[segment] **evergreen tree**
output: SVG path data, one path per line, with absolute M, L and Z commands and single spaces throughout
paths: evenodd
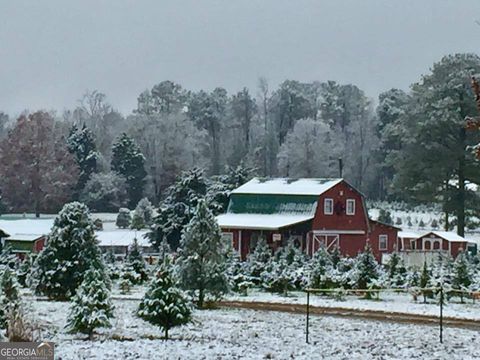
M 112 157 L 111 166 L 112 170 L 124 177 L 127 185 L 127 192 L 129 200 L 129 207 L 132 208 L 137 204 L 142 197 L 145 184 L 145 179 L 147 174 L 145 170 L 145 158 L 137 144 L 126 134 L 124 132 L 113 146 L 112 151 Z
M 20 298 L 19 293 L 18 285 L 14 275 L 13 271 L 7 267 L 3 269 L 3 272 L 1 276 L 0 285 L 1 292 L 0 295 L 0 329 L 5 329 L 8 325 L 8 321 L 9 313 L 13 311 L 19 307 Z
M 144 229 L 146 225 L 143 218 L 138 212 L 134 211 L 130 226 L 131 229 L 138 230 Z
M 31 269 L 33 265 L 35 257 L 32 253 L 30 256 L 28 256 L 22 261 L 17 269 L 17 274 L 16 272 L 18 282 L 22 287 L 26 287 L 27 285 L 27 279 L 30 274 Z
M 145 263 L 143 256 L 140 251 L 138 244 L 138 240 L 135 238 L 133 243 L 127 256 L 127 265 L 131 266 L 135 272 L 139 275 L 139 279 L 138 283 L 142 283 L 148 279 L 148 276 Z
M 420 279 L 420 287 L 423 289 L 427 288 L 431 285 L 430 282 L 431 277 L 429 269 L 428 269 L 426 261 L 425 261 L 423 265 L 422 271 Z M 422 290 L 423 300 L 424 298 L 424 303 L 426 303 L 426 297 L 431 293 L 428 291 Z
M 469 266 L 466 256 L 462 251 L 457 257 L 454 264 L 453 273 L 454 271 L 452 285 L 455 290 L 464 291 L 468 289 L 472 282 Z M 460 293 L 461 302 L 463 303 L 463 293 L 461 292 Z
M 113 316 L 113 312 L 114 308 L 111 302 L 109 290 L 104 281 L 104 276 L 100 270 L 92 268 L 85 272 L 83 280 L 72 300 L 70 311 L 67 321 L 67 327 L 71 333 L 81 333 L 88 334 L 90 341 L 93 337 L 94 330 L 101 327 L 111 327 L 110 320 Z
M 201 200 L 198 204 L 193 218 L 185 228 L 182 235 L 178 261 L 178 267 L 181 286 L 185 289 L 195 292 L 197 303 L 200 308 L 204 305 L 205 297 L 208 294 L 215 298 L 219 297 L 228 290 L 228 281 L 225 275 L 226 265 L 226 250 L 221 237 L 221 232 L 214 216 L 208 207 L 205 201 Z
M 318 289 L 325 288 L 329 287 L 329 284 L 326 284 L 326 274 L 333 265 L 331 257 L 323 245 L 313 256 L 310 266 L 309 286 Z
M 97 171 L 97 162 L 99 155 L 96 150 L 95 139 L 93 133 L 85 125 L 79 130 L 76 125 L 73 125 L 67 140 L 68 151 L 74 156 L 80 172 L 79 175 L 76 187 L 76 196 L 78 197 L 80 192 L 85 186 L 85 185 L 90 178 L 91 174 Z
M 179 245 L 182 233 L 182 229 L 187 225 L 194 215 L 199 200 L 205 197 L 207 189 L 207 184 L 202 169 L 195 168 L 189 171 L 184 172 L 178 177 L 175 183 L 168 188 L 166 198 L 160 205 L 152 227 L 152 231 L 147 234 L 153 246 L 158 249 L 165 239 L 172 250 L 176 251 Z
M 355 260 L 354 273 L 353 279 L 354 286 L 358 289 L 368 289 L 372 281 L 378 279 L 379 275 L 378 268 L 378 264 L 372 252 L 371 248 L 369 244 L 367 244 L 363 252 L 358 255 Z M 366 298 L 370 298 L 370 294 L 368 291 L 365 295 Z
M 148 198 L 142 198 L 138 203 L 134 211 L 134 218 L 137 217 L 139 218 L 136 220 L 139 224 L 143 223 L 143 227 L 145 227 L 149 225 L 151 225 L 153 218 L 153 207 Z M 134 222 L 132 218 L 132 223 Z
M 189 300 L 177 286 L 176 282 L 172 273 L 170 262 L 167 260 L 160 265 L 156 274 L 144 296 L 139 306 L 138 312 L 138 316 L 151 323 L 160 326 L 164 331 L 165 339 L 168 339 L 168 332 L 173 327 L 185 324 L 191 321 L 191 306 Z
M 248 273 L 247 269 L 246 262 L 241 261 L 240 256 L 238 252 L 232 249 L 230 249 L 228 253 L 228 260 L 227 275 L 229 282 L 230 287 L 232 291 L 237 292 L 245 296 L 248 294 L 248 289 L 252 287 L 254 284 L 251 277 Z
M 130 210 L 126 208 L 120 208 L 116 220 L 116 226 L 123 229 L 130 227 L 131 219 L 131 217 Z
M 31 273 L 33 277 L 36 292 L 57 300 L 67 300 L 71 298 L 82 281 L 85 271 L 92 267 L 103 271 L 104 267 L 100 249 L 94 231 L 94 226 L 87 207 L 83 204 L 76 202 L 72 202 L 64 206 L 55 220 L 54 225 L 48 237 L 46 246 L 36 259 Z
M 431 228 L 434 229 L 438 229 L 438 223 L 436 219 L 433 219 L 431 223 Z
M 286 259 L 283 257 L 276 258 L 272 256 L 260 275 L 262 287 L 268 291 L 286 295 L 288 291 L 295 290 L 295 278 L 291 266 L 288 265 Z
M 382 209 L 380 209 L 378 218 L 377 220 L 382 223 L 387 224 L 393 224 L 393 220 L 392 219 L 391 214 L 388 210 Z
M 247 262 L 247 267 L 249 274 L 254 282 L 258 285 L 260 282 L 260 274 L 264 271 L 265 267 L 269 262 L 272 257 L 272 250 L 263 238 L 258 241 L 258 242 L 253 252 L 248 255 Z

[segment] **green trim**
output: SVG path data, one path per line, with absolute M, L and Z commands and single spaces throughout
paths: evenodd
M 17 241 L 13 240 L 5 239 L 5 246 L 7 246 L 14 252 L 19 251 L 23 251 L 32 252 L 34 248 L 34 245 L 35 241 Z
M 288 195 L 266 194 L 232 194 L 227 212 L 230 213 L 246 213 L 269 214 L 277 214 L 288 213 L 298 215 L 314 214 L 318 198 L 318 195 Z

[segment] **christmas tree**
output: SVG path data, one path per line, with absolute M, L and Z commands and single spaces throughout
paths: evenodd
M 166 241 L 172 250 L 176 251 L 180 243 L 183 228 L 187 225 L 194 215 L 198 202 L 205 197 L 207 189 L 207 182 L 201 169 L 195 168 L 189 171 L 184 172 L 178 177 L 174 184 L 167 189 L 167 196 L 160 205 L 152 227 L 152 231 L 147 234 L 152 244 L 158 249 L 164 240 Z
M 3 269 L 3 272 L 0 281 L 0 287 L 1 291 L 0 296 L 0 328 L 3 329 L 7 328 L 9 314 L 13 311 L 19 307 L 20 301 L 18 285 L 13 272 L 8 267 Z
M 367 244 L 363 252 L 358 255 L 355 259 L 354 274 L 352 279 L 355 287 L 358 289 L 368 289 L 372 281 L 373 281 L 379 278 L 378 266 L 369 244 Z M 365 297 L 370 299 L 370 293 L 366 291 Z
M 147 273 L 145 261 L 141 253 L 139 248 L 137 239 L 134 237 L 134 241 L 127 256 L 127 265 L 131 267 L 135 273 L 139 274 L 139 279 L 138 283 L 142 283 L 148 279 L 148 273 Z
M 207 294 L 215 298 L 219 297 L 228 290 L 228 281 L 225 274 L 226 266 L 226 250 L 222 241 L 220 229 L 214 216 L 204 200 L 200 200 L 196 209 L 196 213 L 185 229 L 182 235 L 178 261 L 178 267 L 181 285 L 184 289 L 189 290 L 196 294 L 197 306 L 202 307 Z
M 189 300 L 177 286 L 172 273 L 170 262 L 167 260 L 159 266 L 158 270 L 142 300 L 139 306 L 138 312 L 138 316 L 151 323 L 160 326 L 164 331 L 165 339 L 168 339 L 168 332 L 173 327 L 182 325 L 191 321 L 191 306 Z
M 312 288 L 325 288 L 329 286 L 326 282 L 326 274 L 333 266 L 330 254 L 328 253 L 326 249 L 322 246 L 314 255 L 309 266 L 310 270 L 309 279 L 309 286 Z
M 89 214 L 88 208 L 84 204 L 73 202 L 64 206 L 55 220 L 45 248 L 37 257 L 32 270 L 33 285 L 37 293 L 45 295 L 51 299 L 60 300 L 67 300 L 71 298 L 82 281 L 85 271 L 93 267 L 105 273 L 102 256 L 94 230 L 94 226 Z
M 145 179 L 147 174 L 145 170 L 145 158 L 135 141 L 124 132 L 112 147 L 112 157 L 111 166 L 112 170 L 125 178 L 127 186 L 127 192 L 129 200 L 129 207 L 132 208 L 137 204 L 142 197 L 145 184 Z
M 420 278 L 420 287 L 423 289 L 427 288 L 431 285 L 430 282 L 430 278 L 431 278 L 429 269 L 428 269 L 426 261 L 424 261 L 422 272 Z M 424 303 L 426 303 L 426 297 L 430 295 L 431 292 L 426 290 L 422 290 L 423 300 L 424 298 Z
M 453 276 L 452 287 L 457 290 L 464 291 L 468 289 L 472 282 L 472 278 L 470 273 L 469 264 L 465 255 L 462 251 L 457 257 L 454 264 L 453 271 Z M 460 298 L 463 304 L 463 292 L 459 292 Z
M 114 308 L 110 300 L 110 294 L 107 285 L 105 284 L 103 275 L 98 269 L 92 268 L 85 272 L 84 278 L 73 299 L 67 321 L 67 327 L 71 333 L 81 333 L 88 334 L 90 340 L 93 338 L 94 330 L 98 328 L 111 326 L 110 319 L 113 318 L 113 312 Z
M 272 252 L 271 248 L 267 245 L 266 241 L 262 237 L 258 242 L 253 252 L 248 255 L 247 262 L 247 268 L 253 282 L 260 285 L 260 274 L 264 271 L 265 267 L 269 262 L 272 256 Z
M 126 208 L 120 208 L 116 220 L 116 226 L 123 229 L 126 228 L 130 227 L 131 219 L 130 210 Z

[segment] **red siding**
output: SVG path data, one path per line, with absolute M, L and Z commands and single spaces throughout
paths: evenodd
M 373 252 L 378 261 L 381 261 L 382 254 L 391 253 L 397 250 L 398 233 L 398 229 L 392 226 L 387 225 L 379 223 L 375 221 L 370 222 L 371 231 L 369 235 L 369 242 Z M 381 235 L 387 235 L 388 239 L 387 244 L 387 250 L 381 250 L 379 240 Z
M 363 201 L 363 196 L 345 182 L 341 182 L 320 196 L 318 202 L 316 211 L 312 227 L 313 230 L 362 230 L 367 232 L 368 226 L 368 221 L 367 219 Z M 331 215 L 324 214 L 324 199 L 329 198 L 333 199 L 334 209 L 334 213 Z M 355 199 L 355 215 L 346 215 L 346 199 Z

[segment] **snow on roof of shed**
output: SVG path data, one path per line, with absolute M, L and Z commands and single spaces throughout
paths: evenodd
M 254 178 L 230 193 L 235 194 L 274 194 L 297 195 L 320 195 L 342 181 L 344 179 L 338 178 L 302 178 L 298 179 L 288 178 Z
M 7 240 L 16 241 L 33 241 L 43 236 L 47 235 L 50 231 L 53 224 L 54 219 L 22 219 L 18 220 L 0 220 L 0 228 L 11 235 Z
M 150 245 L 149 241 L 145 237 L 146 231 L 138 231 L 127 229 L 115 229 L 117 230 L 105 231 L 96 231 L 96 234 L 99 241 L 99 246 L 128 246 L 132 244 L 136 236 L 138 243 L 138 245 L 142 247 L 149 247 Z
M 444 239 L 450 242 L 467 242 L 467 239 L 464 238 L 453 232 L 441 231 L 429 231 L 418 237 L 424 237 L 430 234 L 432 234 L 439 237 Z
M 304 222 L 312 219 L 315 215 L 298 215 L 284 214 L 280 215 L 276 214 L 242 214 L 229 213 L 217 216 L 217 222 L 221 228 L 242 229 L 269 230 L 276 230 L 288 226 Z
M 401 238 L 407 238 L 416 239 L 421 236 L 420 235 L 419 233 L 412 231 L 403 231 L 403 230 L 398 232 L 398 237 Z

